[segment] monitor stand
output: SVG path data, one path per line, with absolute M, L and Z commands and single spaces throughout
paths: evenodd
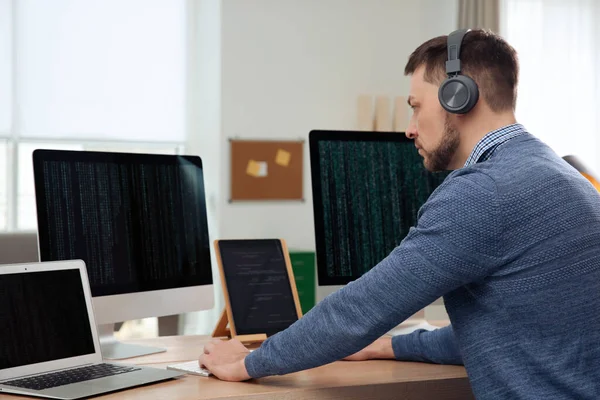
M 98 332 L 102 356 L 106 360 L 117 360 L 141 356 L 158 353 L 167 351 L 166 349 L 130 344 L 120 343 L 114 335 L 114 324 L 98 325 Z

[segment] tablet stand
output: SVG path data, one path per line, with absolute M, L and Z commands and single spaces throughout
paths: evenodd
M 212 337 L 226 337 L 239 340 L 241 342 L 246 345 L 257 343 L 261 343 L 267 339 L 267 335 L 263 333 L 263 334 L 236 335 L 231 335 L 231 330 L 227 327 L 229 324 L 229 319 L 226 310 L 223 310 L 221 315 L 212 334 Z

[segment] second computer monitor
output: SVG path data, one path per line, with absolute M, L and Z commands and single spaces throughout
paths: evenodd
M 99 325 L 147 317 L 168 315 L 213 308 L 213 286 L 202 163 L 200 157 L 77 151 L 37 150 L 33 153 L 40 257 L 41 261 L 80 259 L 86 262 L 93 299 L 96 320 Z
M 358 278 L 385 258 L 406 236 L 410 228 L 416 225 L 418 210 L 449 173 L 430 173 L 423 167 L 423 159 L 418 153 L 412 140 L 407 139 L 404 133 L 396 132 L 328 131 L 321 130 L 310 132 L 309 138 L 318 277 L 317 296 L 319 300 L 340 287 Z

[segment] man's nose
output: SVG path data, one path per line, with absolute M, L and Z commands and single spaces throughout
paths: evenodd
M 417 135 L 417 130 L 416 125 L 411 119 L 405 133 L 406 137 L 410 139 L 415 139 Z

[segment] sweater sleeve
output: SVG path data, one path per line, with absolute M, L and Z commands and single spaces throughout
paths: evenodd
M 444 364 L 463 365 L 462 358 L 451 326 L 446 327 L 429 331 L 422 329 L 418 330 L 406 335 L 400 335 L 392 337 L 392 346 L 395 358 L 402 361 L 411 361 L 426 362 L 440 364 Z
M 271 375 L 279 375 L 320 366 L 341 359 L 362 349 L 403 321 L 441 296 L 463 285 L 486 277 L 503 263 L 500 248 L 501 228 L 494 182 L 483 179 L 474 179 L 460 175 L 449 176 L 419 211 L 418 224 L 388 256 L 361 277 L 327 297 L 291 326 L 267 339 L 261 347 L 246 357 L 245 365 L 250 376 L 256 378 Z

